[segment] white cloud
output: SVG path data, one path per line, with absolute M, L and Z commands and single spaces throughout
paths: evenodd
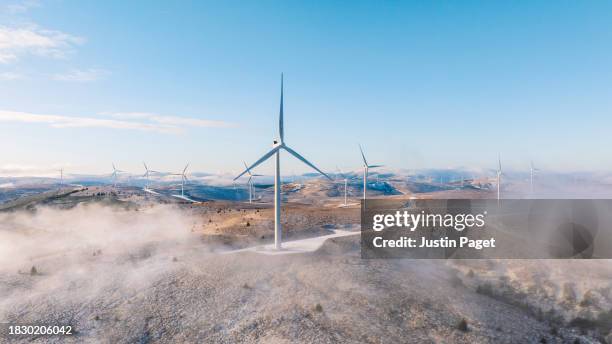
M 28 55 L 33 55 L 57 58 L 62 58 L 72 51 L 75 46 L 83 43 L 85 39 L 58 31 L 41 29 L 35 26 L 20 28 L 12 28 L 4 26 L 0 26 L 0 62 L 5 64 L 17 61 L 21 56 Z
M 43 167 L 31 165 L 17 164 L 5 164 L 0 166 L 0 176 L 15 176 L 13 177 L 22 176 L 35 175 L 40 176 L 44 176 L 49 175 L 52 173 L 57 174 L 57 170 L 50 167 Z
M 8 111 L 0 110 L 0 122 L 18 122 L 23 123 L 46 124 L 54 128 L 99 128 L 146 131 L 157 132 L 167 134 L 180 134 L 189 126 L 195 126 L 189 122 L 198 123 L 198 127 L 230 127 L 232 124 L 220 121 L 208 121 L 204 120 L 178 117 L 158 116 L 155 119 L 146 117 L 133 117 L 129 119 L 115 119 L 88 117 L 81 117 L 41 114 L 35 114 L 23 112 Z M 172 122 L 171 119 L 177 118 L 181 120 Z M 163 122 L 162 119 L 167 119 L 167 122 Z
M 126 112 L 122 113 L 106 113 L 114 118 L 127 119 L 136 119 L 147 120 L 155 123 L 174 126 L 184 126 L 189 127 L 193 126 L 198 127 L 232 127 L 234 124 L 222 121 L 218 121 L 184 117 L 160 115 L 152 113 L 136 112 Z
M 102 79 L 110 73 L 108 71 L 100 69 L 90 69 L 82 70 L 74 69 L 66 73 L 58 74 L 53 75 L 53 79 L 61 81 L 82 82 L 89 82 L 98 80 Z
M 15 80 L 20 80 L 25 78 L 26 77 L 22 74 L 17 73 L 13 72 L 1 72 L 0 75 L 0 80 L 6 81 Z
M 32 8 L 38 7 L 41 5 L 39 0 L 24 0 L 22 1 L 13 3 L 5 6 L 7 12 L 13 14 L 21 13 L 26 12 Z

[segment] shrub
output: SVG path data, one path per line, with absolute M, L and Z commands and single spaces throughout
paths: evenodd
M 489 283 L 485 283 L 481 285 L 478 285 L 476 291 L 477 293 L 489 296 L 493 296 L 494 295 L 493 286 Z
M 456 327 L 458 330 L 464 332 L 468 332 L 469 330 L 467 319 L 463 318 L 457 323 Z

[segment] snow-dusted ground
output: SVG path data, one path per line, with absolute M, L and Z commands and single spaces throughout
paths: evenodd
M 276 249 L 274 244 L 260 245 L 243 249 L 222 252 L 225 253 L 254 252 L 259 254 L 272 255 L 278 255 L 302 253 L 313 252 L 319 249 L 324 243 L 328 239 L 354 235 L 359 235 L 360 231 L 354 231 L 336 230 L 331 234 L 304 239 L 283 242 L 280 250 Z
M 298 254 L 266 255 L 249 250 L 218 255 L 211 246 L 201 241 L 201 234 L 196 231 L 198 221 L 212 219 L 211 227 L 232 216 L 236 219 L 269 213 L 218 209 L 203 215 L 189 206 L 156 206 L 135 210 L 94 204 L 65 210 L 42 207 L 33 212 L 0 213 L 0 322 L 72 324 L 77 331 L 75 337 L 27 338 L 26 342 L 113 343 L 454 343 L 554 343 L 595 342 L 602 337 L 587 322 L 571 323 L 578 315 L 594 320 L 609 309 L 610 271 L 604 261 L 515 261 L 365 260 L 360 258 L 359 236 L 349 231 L 339 231 L 326 237 L 292 241 L 302 252 Z M 301 208 L 293 207 L 284 220 L 294 219 L 302 226 L 321 221 L 312 214 L 298 216 Z M 547 312 L 552 307 L 560 311 L 566 309 L 568 318 L 560 322 Z M 467 332 L 458 325 L 463 319 L 467 324 Z M 331 214 L 320 210 L 325 219 L 332 219 Z M 30 274 L 33 265 L 37 272 Z

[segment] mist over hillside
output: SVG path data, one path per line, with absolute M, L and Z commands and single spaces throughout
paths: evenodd
M 494 170 L 481 171 L 453 169 L 399 170 L 381 170 L 369 172 L 368 181 L 368 193 L 372 197 L 398 196 L 457 190 L 471 190 L 485 193 L 495 191 L 497 187 Z M 502 198 L 612 198 L 612 174 L 579 172 L 573 173 L 549 172 L 539 172 L 534 176 L 532 192 L 530 174 L 524 171 L 503 173 L 502 180 Z M 344 181 L 346 177 L 348 197 L 359 198 L 363 192 L 363 174 L 359 170 L 341 173 L 331 173 L 332 181 L 326 180 L 317 174 L 311 173 L 283 177 L 283 197 L 289 200 L 299 200 L 308 201 L 318 197 L 339 197 L 344 195 Z M 185 194 L 197 201 L 214 200 L 243 201 L 248 199 L 249 193 L 245 178 L 234 181 L 232 175 L 193 172 L 189 176 L 189 180 L 184 186 Z M 18 198 L 60 188 L 62 184 L 59 178 L 39 177 L 0 177 L 0 203 Z M 115 182 L 119 188 L 148 188 L 165 195 L 180 194 L 181 184 L 179 179 L 168 173 L 161 173 L 148 180 L 141 176 L 120 175 Z M 105 186 L 112 186 L 113 181 L 108 175 L 79 175 L 65 174 L 62 186 L 80 186 L 84 187 Z M 269 176 L 254 177 L 254 200 L 268 202 L 272 201 L 273 178 Z

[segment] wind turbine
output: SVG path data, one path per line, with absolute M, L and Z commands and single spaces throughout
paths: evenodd
M 502 174 L 501 159 L 499 153 L 498 155 L 498 161 L 497 180 L 497 196 L 498 206 L 500 202 L 501 190 L 501 178 Z
M 249 180 L 248 178 L 247 184 L 249 188 L 249 203 L 252 203 L 253 191 L 253 177 L 263 176 L 259 174 L 252 174 L 249 168 L 246 163 L 246 162 L 243 161 L 244 165 L 249 176 Z
M 126 171 L 119 170 L 115 167 L 114 163 L 112 163 L 113 171 L 111 175 L 111 177 L 113 181 L 113 187 L 116 187 L 116 182 L 118 174 L 126 172 Z
M 275 231 L 275 249 L 281 250 L 282 232 L 280 217 L 281 205 L 281 184 L 280 161 L 280 151 L 283 149 L 301 161 L 329 179 L 332 180 L 329 176 L 320 170 L 314 165 L 284 143 L 283 99 L 283 74 L 281 74 L 281 91 L 280 100 L 279 123 L 279 138 L 274 140 L 273 141 L 273 148 L 245 170 L 237 176 L 234 180 L 239 178 L 250 170 L 251 170 L 274 155 L 275 159 L 274 197 Z
M 535 168 L 534 169 L 533 161 L 530 161 L 530 190 L 532 195 L 534 192 L 534 176 L 539 170 Z
M 337 169 L 338 171 L 344 180 L 344 201 L 343 206 L 346 207 L 347 205 L 347 189 L 348 179 L 346 175 L 338 168 Z
M 146 173 L 142 176 L 146 178 L 146 182 L 145 189 L 146 190 L 150 184 L 150 174 L 155 173 L 160 173 L 160 172 L 152 170 L 149 169 L 145 162 L 143 162 L 143 163 Z
M 59 169 L 60 175 L 60 189 L 62 189 L 63 185 L 63 168 L 61 168 Z
M 176 173 L 171 175 L 174 175 L 181 176 L 181 198 L 185 198 L 184 193 L 184 187 L 185 183 L 189 180 L 186 175 L 186 171 L 189 166 L 189 163 L 187 163 L 187 164 L 183 170 L 182 173 Z
M 369 170 L 369 169 L 374 168 L 381 167 L 384 165 L 369 165 L 366 159 L 362 148 L 360 144 L 359 146 L 360 150 L 363 160 L 364 166 L 363 164 L 364 169 L 363 182 L 363 199 L 366 200 L 367 182 L 367 178 Z

